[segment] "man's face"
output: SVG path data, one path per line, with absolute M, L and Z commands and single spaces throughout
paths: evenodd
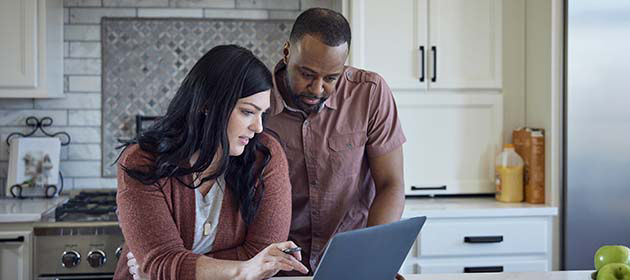
M 335 92 L 335 87 L 343 71 L 344 65 L 348 52 L 347 42 L 338 46 L 332 47 L 325 44 L 315 37 L 306 34 L 301 40 L 292 45 L 285 47 L 285 56 L 287 64 L 287 73 L 286 77 L 287 91 L 286 102 L 291 106 L 301 110 L 309 114 L 317 111 L 330 95 Z

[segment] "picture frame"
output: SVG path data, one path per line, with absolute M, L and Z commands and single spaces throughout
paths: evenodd
M 21 197 L 37 197 L 46 196 L 47 186 L 58 184 L 61 146 L 60 138 L 51 137 L 24 137 L 11 139 L 10 143 L 8 169 L 6 188 L 6 196 L 13 196 L 10 188 L 16 185 L 21 185 Z

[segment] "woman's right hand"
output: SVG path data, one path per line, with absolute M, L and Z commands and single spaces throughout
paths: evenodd
M 249 280 L 256 280 L 270 278 L 277 274 L 280 270 L 285 271 L 289 271 L 296 270 L 307 275 L 308 269 L 299 261 L 302 259 L 300 252 L 295 252 L 291 254 L 284 253 L 283 250 L 296 247 L 298 246 L 291 241 L 286 241 L 288 242 L 275 243 L 268 246 L 250 260 L 243 262 L 240 272 L 244 279 Z

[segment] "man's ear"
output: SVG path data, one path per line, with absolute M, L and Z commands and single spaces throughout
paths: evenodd
M 288 57 L 290 53 L 290 42 L 288 41 L 286 41 L 283 47 L 283 62 L 286 64 L 288 64 Z

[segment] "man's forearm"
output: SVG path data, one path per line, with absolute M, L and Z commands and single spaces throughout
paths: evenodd
M 384 188 L 379 192 L 377 192 L 369 212 L 368 221 L 367 226 L 372 226 L 394 222 L 400 220 L 404 207 L 404 190 L 402 186 L 389 186 Z

